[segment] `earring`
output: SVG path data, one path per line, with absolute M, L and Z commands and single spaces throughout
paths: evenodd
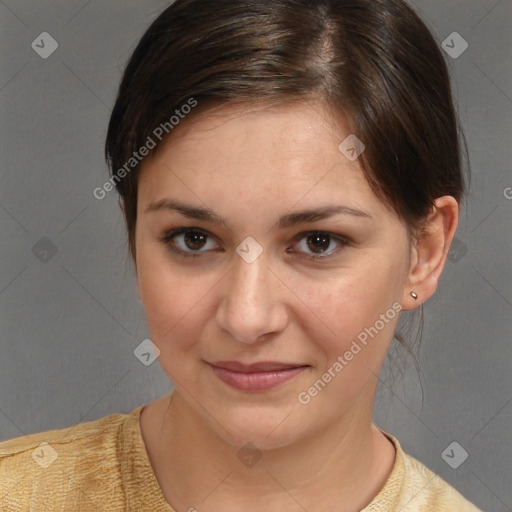
M 418 298 L 418 296 L 415 292 L 411 292 L 410 295 L 415 299 L 413 300 L 417 300 Z

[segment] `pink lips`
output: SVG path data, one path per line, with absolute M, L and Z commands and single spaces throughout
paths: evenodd
M 249 365 L 245 365 L 241 363 L 233 361 L 219 361 L 214 363 L 209 363 L 214 373 L 225 383 L 237 389 L 245 391 L 262 391 L 271 389 L 291 380 L 305 370 L 308 366 L 300 366 L 292 364 L 271 362 L 261 362 Z

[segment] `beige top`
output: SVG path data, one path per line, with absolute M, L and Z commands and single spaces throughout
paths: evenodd
M 50 511 L 127 511 L 176 512 L 165 500 L 151 466 L 140 429 L 139 418 L 143 405 L 128 414 L 115 414 L 67 428 L 38 433 L 5 441 L 0 443 L 0 512 Z M 389 478 L 379 493 L 362 512 L 481 512 L 444 481 L 416 460 L 404 453 L 394 436 L 387 434 L 396 447 L 396 460 Z

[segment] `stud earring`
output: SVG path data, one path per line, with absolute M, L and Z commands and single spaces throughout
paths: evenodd
M 418 298 L 418 296 L 415 292 L 411 292 L 410 295 L 415 299 L 413 300 L 417 300 Z

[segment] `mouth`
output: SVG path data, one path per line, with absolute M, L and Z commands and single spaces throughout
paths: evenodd
M 268 390 L 289 382 L 302 373 L 310 366 L 291 363 L 269 362 L 261 362 L 247 365 L 234 361 L 220 361 L 213 363 L 208 363 L 215 375 L 226 384 L 236 389 L 244 391 L 255 392 Z

